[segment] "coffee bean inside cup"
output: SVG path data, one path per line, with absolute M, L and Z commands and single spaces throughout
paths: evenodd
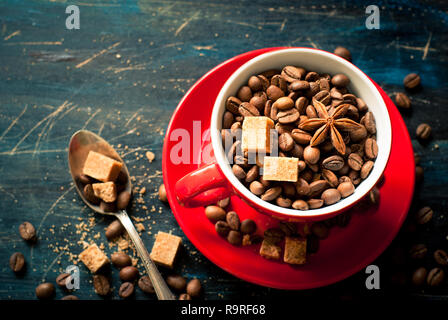
M 305 69 L 299 66 L 287 65 L 280 70 L 265 72 L 253 75 L 231 96 L 226 99 L 226 111 L 223 115 L 222 128 L 223 144 L 234 175 L 255 195 L 280 207 L 298 210 L 311 210 L 334 204 L 344 198 L 350 197 L 374 169 L 376 159 L 381 147 L 377 143 L 375 118 L 364 101 L 350 92 L 351 79 L 345 74 L 341 73 L 331 75 Z M 240 243 L 241 235 L 231 213 L 225 224 L 216 222 L 227 220 L 220 206 L 208 206 L 205 214 L 216 226 L 216 230 L 234 244 Z M 336 54 L 350 60 L 350 51 L 341 47 L 335 50 Z M 425 137 L 429 131 L 425 129 L 420 136 Z M 346 176 L 350 182 L 341 179 Z

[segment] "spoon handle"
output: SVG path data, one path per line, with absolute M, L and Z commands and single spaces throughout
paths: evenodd
M 136 248 L 138 254 L 143 262 L 144 265 L 155 290 L 157 296 L 159 300 L 176 300 L 176 298 L 167 285 L 165 281 L 159 272 L 155 264 L 151 259 L 149 254 L 134 226 L 126 211 L 120 210 L 116 215 L 128 233 Z

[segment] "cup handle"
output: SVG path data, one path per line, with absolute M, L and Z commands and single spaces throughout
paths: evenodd
M 231 189 L 226 178 L 220 169 L 218 164 L 214 163 L 198 169 L 188 174 L 175 183 L 175 192 L 178 202 L 185 207 L 194 207 L 210 205 L 220 200 L 230 196 L 230 191 Z

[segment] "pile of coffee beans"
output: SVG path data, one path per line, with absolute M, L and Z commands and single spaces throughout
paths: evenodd
M 270 70 L 250 77 L 246 85 L 241 86 L 236 94 L 226 100 L 226 109 L 222 121 L 222 132 L 223 144 L 235 175 L 250 191 L 265 200 L 282 207 L 300 210 L 314 209 L 333 204 L 353 193 L 358 185 L 369 176 L 378 153 L 378 146 L 376 142 L 376 125 L 374 117 L 363 100 L 348 91 L 350 80 L 345 74 L 328 75 L 294 66 L 286 66 L 281 70 Z M 298 182 L 266 181 L 260 171 L 262 164 L 260 159 L 253 163 L 248 162 L 257 158 L 242 150 L 241 131 L 244 119 L 249 116 L 264 116 L 273 120 L 278 136 L 279 157 L 289 157 L 298 158 Z M 230 141 L 234 144 L 230 147 L 225 143 Z

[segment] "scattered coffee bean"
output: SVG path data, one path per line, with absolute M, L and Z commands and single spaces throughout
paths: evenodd
M 426 280 L 428 285 L 432 287 L 440 286 L 442 283 L 444 279 L 444 272 L 442 269 L 438 268 L 433 268 L 433 269 L 429 271 L 428 275 Z
M 23 240 L 24 239 L 25 241 L 29 241 L 31 242 L 36 240 L 36 232 L 34 227 L 31 223 L 26 221 L 27 222 L 23 222 L 19 227 L 19 233 Z
M 446 266 L 448 265 L 448 255 L 446 251 L 439 249 L 434 252 L 434 258 L 437 263 L 441 265 Z
M 349 50 L 343 47 L 339 46 L 334 50 L 334 54 L 335 54 L 349 61 L 351 61 L 351 54 Z
M 179 300 L 192 300 L 191 296 L 189 294 L 185 293 L 184 293 L 179 296 Z
M 168 201 L 167 199 L 167 195 L 166 190 L 164 184 L 161 184 L 158 191 L 159 199 L 159 200 L 163 202 L 167 202 Z
M 79 300 L 79 298 L 77 296 L 73 295 L 67 295 L 63 297 L 59 300 Z
M 111 261 L 115 267 L 120 269 L 132 265 L 132 261 L 131 259 L 126 253 L 122 252 L 116 252 L 111 255 Z
M 19 252 L 16 252 L 12 254 L 9 260 L 9 265 L 12 271 L 16 273 L 20 273 L 24 271 L 25 265 L 25 258 L 23 254 Z
M 120 270 L 119 276 L 122 281 L 125 282 L 132 282 L 139 276 L 139 272 L 137 268 L 133 266 L 126 266 Z
M 380 200 L 380 192 L 379 190 L 376 186 L 372 188 L 368 195 L 368 199 L 372 205 L 378 205 Z
M 229 197 L 222 199 L 217 202 L 217 205 L 222 208 L 226 208 L 230 203 L 230 197 Z
M 97 294 L 101 296 L 106 296 L 110 293 L 110 289 L 111 289 L 109 280 L 106 276 L 102 275 L 98 274 L 100 275 L 94 275 L 93 278 L 93 283 L 94 289 Z
M 67 289 L 67 282 L 69 283 L 72 281 L 71 276 L 69 273 L 61 273 L 56 279 L 56 283 L 60 288 Z
M 149 277 L 147 276 L 142 276 L 138 281 L 138 285 L 141 290 L 146 293 L 151 294 L 155 293 L 155 291 L 151 281 Z
M 416 269 L 413 274 L 412 277 L 412 283 L 416 286 L 422 286 L 425 282 L 427 275 L 427 269 L 423 267 L 419 267 L 421 268 Z
M 121 285 L 118 292 L 120 297 L 124 299 L 130 298 L 134 293 L 134 288 L 135 290 L 133 283 L 129 282 L 125 282 L 121 284 Z
M 396 104 L 399 108 L 408 109 L 411 107 L 411 101 L 408 96 L 403 93 L 397 93 L 395 96 L 395 100 Z
M 110 223 L 106 230 L 105 234 L 108 240 L 111 240 L 118 237 L 123 233 L 125 229 L 124 228 L 119 220 L 115 220 L 111 223 Z
M 329 232 L 329 228 L 323 223 L 319 222 L 315 223 L 314 222 L 312 226 L 311 227 L 311 231 L 314 235 L 320 239 L 324 239 L 328 237 Z
M 193 279 L 188 282 L 186 289 L 187 294 L 191 296 L 192 297 L 198 297 L 201 293 L 202 289 L 201 282 L 197 279 Z
M 428 140 L 431 135 L 432 129 L 428 124 L 424 123 L 422 123 L 417 127 L 416 132 L 417 138 L 423 140 Z
M 415 73 L 410 73 L 404 78 L 403 83 L 406 89 L 411 90 L 415 89 L 420 86 L 421 80 L 419 75 Z
M 45 300 L 53 298 L 55 294 L 55 289 L 54 284 L 46 282 L 48 283 L 43 283 L 37 286 L 35 290 L 35 293 L 38 299 Z
M 211 222 L 215 223 L 218 221 L 227 219 L 226 218 L 226 214 L 225 210 L 218 206 L 210 205 L 212 206 L 207 206 L 205 209 L 205 213 L 207 217 Z
M 230 227 L 227 222 L 223 221 L 217 221 L 215 225 L 215 229 L 218 234 L 223 237 L 227 237 L 227 236 L 230 231 Z
M 412 246 L 409 252 L 410 257 L 414 259 L 423 259 L 426 255 L 428 250 L 426 246 L 423 244 L 417 244 Z
M 249 219 L 246 219 L 241 222 L 240 231 L 244 234 L 251 234 L 255 232 L 257 228 L 256 224 L 253 220 Z
M 167 284 L 174 290 L 181 292 L 185 290 L 187 283 L 186 279 L 183 277 L 179 275 L 169 275 L 166 279 Z
M 120 192 L 117 198 L 117 204 L 116 202 L 117 209 L 122 210 L 126 209 L 127 208 L 131 198 L 131 193 L 127 191 L 124 191 Z
M 421 208 L 416 214 L 416 222 L 421 225 L 421 224 L 425 224 L 429 222 L 432 218 L 433 214 L 433 210 L 429 207 L 426 206 L 426 207 Z
M 226 221 L 231 229 L 234 230 L 238 231 L 240 227 L 240 221 L 239 217 L 237 213 L 233 211 L 229 211 L 226 216 Z
M 230 230 L 228 234 L 227 239 L 229 243 L 235 246 L 238 246 L 242 244 L 242 236 L 241 232 L 233 230 Z

